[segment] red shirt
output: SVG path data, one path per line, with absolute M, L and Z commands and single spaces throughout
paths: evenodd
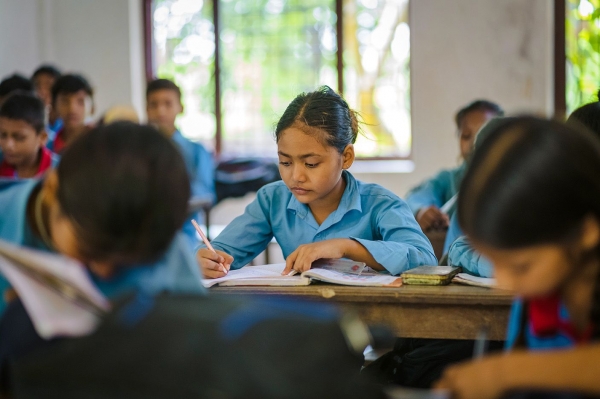
M 52 166 L 52 152 L 43 146 L 41 149 L 40 147 L 41 154 L 38 169 L 35 176 L 37 177 L 44 173 L 48 169 Z M 0 177 L 5 177 L 18 178 L 16 170 L 13 166 L 8 164 L 4 159 L 0 164 Z

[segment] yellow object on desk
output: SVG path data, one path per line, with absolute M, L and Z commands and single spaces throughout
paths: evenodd
M 461 267 L 447 266 L 419 266 L 419 267 L 411 269 L 401 274 L 403 284 L 412 285 L 446 285 L 450 283 L 455 275 L 461 271 Z

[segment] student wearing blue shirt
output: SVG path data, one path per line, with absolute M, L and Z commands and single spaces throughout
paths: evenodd
M 476 250 L 493 263 L 498 286 L 514 291 L 518 298 L 513 306 L 508 329 L 507 344 L 511 352 L 448 368 L 436 387 L 451 390 L 453 398 L 497 398 L 510 391 L 529 388 L 568 391 L 600 395 L 600 380 L 598 376 L 600 325 L 600 180 L 597 173 L 600 168 L 600 142 L 588 132 L 556 122 L 527 117 L 522 117 L 504 121 L 494 129 L 475 154 L 463 182 L 458 201 L 458 213 L 460 224 Z
M 176 233 L 185 220 L 189 189 L 184 163 L 176 147 L 153 128 L 122 122 L 118 122 L 92 131 L 74 141 L 62 158 L 56 170 L 52 170 L 43 181 L 5 181 L 0 184 L 0 239 L 28 247 L 58 252 L 79 260 L 86 265 L 94 282 L 105 295 L 112 297 L 128 291 L 135 291 L 153 294 L 161 291 L 202 292 L 198 267 L 184 237 Z M 8 287 L 7 281 L 0 275 L 0 290 L 5 293 Z M 6 302 L 0 298 L 0 314 Z
M 340 96 L 326 85 L 317 91 L 300 94 L 287 108 L 277 125 L 275 133 L 282 181 L 270 184 L 260 189 L 255 200 L 213 242 L 217 255 L 202 246 L 196 255 L 206 278 L 222 277 L 225 273 L 224 267 L 237 269 L 245 265 L 266 248 L 272 237 L 276 237 L 286 259 L 285 274 L 293 269 L 300 272 L 310 269 L 313 261 L 322 258 L 347 258 L 364 262 L 376 270 L 388 270 L 392 275 L 420 265 L 437 263 L 431 245 L 420 229 L 406 203 L 389 191 L 377 185 L 358 182 L 347 170 L 354 162 L 354 146 L 359 128 L 355 113 Z
M 55 66 L 47 64 L 39 66 L 32 75 L 31 80 L 36 94 L 43 102 L 47 111 L 48 121 L 47 130 L 49 130 L 50 139 L 53 140 L 55 133 L 62 128 L 62 120 L 57 116 L 56 111 L 52 106 L 52 95 L 51 91 L 53 86 L 57 79 L 61 77 L 61 73 Z
M 457 194 L 466 166 L 464 161 L 468 158 L 476 136 L 481 127 L 491 118 L 503 115 L 503 110 L 498 104 L 485 100 L 476 100 L 459 110 L 455 117 L 455 122 L 457 126 L 461 157 L 463 161 L 460 166 L 452 169 L 443 170 L 433 177 L 414 188 L 406 195 L 406 202 L 410 207 L 423 231 L 427 231 L 431 229 L 443 229 L 448 227 L 449 220 L 455 208 L 451 208 L 447 215 L 439 209 Z
M 160 132 L 173 140 L 183 155 L 190 181 L 192 197 L 202 197 L 213 202 L 215 198 L 214 175 L 214 161 L 212 156 L 201 144 L 192 142 L 184 137 L 175 125 L 177 115 L 183 112 L 183 106 L 181 102 L 181 92 L 178 86 L 170 80 L 164 79 L 156 79 L 148 84 L 146 94 L 148 123 L 157 127 Z M 192 245 L 196 246 L 198 242 L 194 228 L 190 223 L 184 223 L 183 232 L 190 238 Z M 200 219 L 201 215 L 192 215 L 195 219 Z

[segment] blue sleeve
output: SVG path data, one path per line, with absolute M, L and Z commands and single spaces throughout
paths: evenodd
M 273 237 L 273 233 L 268 212 L 272 202 L 266 190 L 262 187 L 257 193 L 257 197 L 246 208 L 243 214 L 234 219 L 211 243 L 214 248 L 226 252 L 235 259 L 231 266 L 232 269 L 238 269 L 246 265 L 265 249 Z M 204 245 L 200 245 L 197 249 L 204 248 Z
M 449 195 L 448 194 L 451 189 L 452 181 L 449 171 L 444 170 L 437 174 L 437 175 L 414 188 L 406 195 L 406 201 L 414 215 L 416 215 L 420 209 L 433 205 L 439 208 L 446 202 L 446 198 L 449 198 L 455 194 Z
M 512 304 L 507 328 L 507 332 L 505 345 L 505 349 L 512 349 L 514 346 L 519 335 L 521 328 L 521 323 L 523 307 L 523 303 L 521 299 L 516 299 Z
M 213 156 L 201 145 L 197 143 L 195 155 L 196 158 L 195 163 L 195 169 L 192 176 L 190 176 L 191 182 L 191 191 L 192 197 L 210 197 L 215 198 L 214 171 L 215 169 Z
M 383 266 L 393 275 L 397 275 L 409 269 L 422 265 L 437 265 L 437 260 L 430 242 L 423 233 L 410 210 L 402 200 L 381 196 L 382 207 L 372 214 L 375 219 L 375 226 L 381 238 L 380 240 L 368 240 L 355 237 L 349 237 L 361 243 L 366 248 L 379 264 Z
M 465 235 L 457 239 L 452 245 L 449 251 L 448 259 L 450 265 L 462 267 L 465 272 L 476 276 L 485 277 L 493 277 L 493 266 L 488 260 L 474 250 L 471 246 Z
M 455 240 L 464 235 L 458 221 L 457 213 L 454 213 L 450 218 L 450 223 L 446 235 L 445 239 L 442 253 L 446 255 L 449 251 L 450 247 L 454 242 Z

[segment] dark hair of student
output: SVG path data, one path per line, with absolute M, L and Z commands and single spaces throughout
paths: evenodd
M 31 81 L 23 76 L 19 74 L 14 74 L 8 77 L 7 77 L 0 82 L 0 97 L 4 97 L 14 91 L 19 90 L 30 92 L 33 92 L 33 85 Z
M 323 140 L 328 145 L 336 148 L 339 153 L 343 152 L 347 145 L 355 142 L 359 131 L 359 125 L 356 112 L 350 109 L 345 100 L 337 93 L 328 86 L 323 86 L 315 91 L 298 95 L 287 107 L 277 124 L 275 132 L 276 142 L 280 139 L 282 132 L 291 127 L 297 127 L 304 132 Z M 320 137 L 322 131 L 326 133 L 325 137 Z
M 474 240 L 499 249 L 515 249 L 544 244 L 558 244 L 572 249 L 572 242 L 579 238 L 583 221 L 590 215 L 600 221 L 600 180 L 597 175 L 600 168 L 600 141 L 587 131 L 554 121 L 550 121 L 529 117 L 520 117 L 508 120 L 496 127 L 473 155 L 472 163 L 462 183 L 458 200 L 458 218 L 463 231 Z M 591 319 L 596 328 L 595 337 L 600 336 L 600 291 L 597 283 L 594 298 Z M 600 257 L 600 248 L 587 254 L 570 254 L 574 264 L 580 264 L 594 257 Z
M 37 77 L 41 75 L 47 75 L 51 76 L 55 79 L 57 79 L 61 76 L 61 72 L 55 67 L 52 65 L 47 64 L 43 64 L 36 69 L 32 75 L 31 80 L 33 80 Z
M 190 195 L 189 181 L 184 161 L 179 151 L 171 141 L 153 128 L 128 122 L 117 122 L 95 129 L 78 138 L 64 153 L 57 168 L 58 182 L 57 198 L 62 212 L 76 227 L 81 247 L 81 255 L 90 260 L 118 262 L 122 264 L 144 263 L 158 259 L 165 251 L 186 218 L 188 202 Z
M 39 98 L 28 92 L 16 91 L 10 94 L 0 107 L 0 117 L 3 117 L 14 120 L 20 120 L 25 122 L 34 128 L 37 133 L 41 133 L 45 127 L 45 107 L 43 103 Z
M 574 111 L 567 120 L 567 124 L 581 124 L 590 130 L 600 138 L 600 102 L 596 101 L 582 106 Z M 600 91 L 599 94 L 600 97 Z
M 146 93 L 146 98 L 154 92 L 161 90 L 171 90 L 175 92 L 181 101 L 181 91 L 179 87 L 172 81 L 167 79 L 156 79 L 148 83 Z
M 472 112 L 477 111 L 489 112 L 494 114 L 496 116 L 500 117 L 504 115 L 503 109 L 497 104 L 493 102 L 486 100 L 480 99 L 472 102 L 468 104 L 462 108 L 458 111 L 455 117 L 455 121 L 456 125 L 459 129 L 466 115 Z
M 81 75 L 75 74 L 66 74 L 58 78 L 52 87 L 51 91 L 52 99 L 52 103 L 54 104 L 59 94 L 74 94 L 80 91 L 84 91 L 89 97 L 93 98 L 93 90 L 91 86 L 87 80 Z

